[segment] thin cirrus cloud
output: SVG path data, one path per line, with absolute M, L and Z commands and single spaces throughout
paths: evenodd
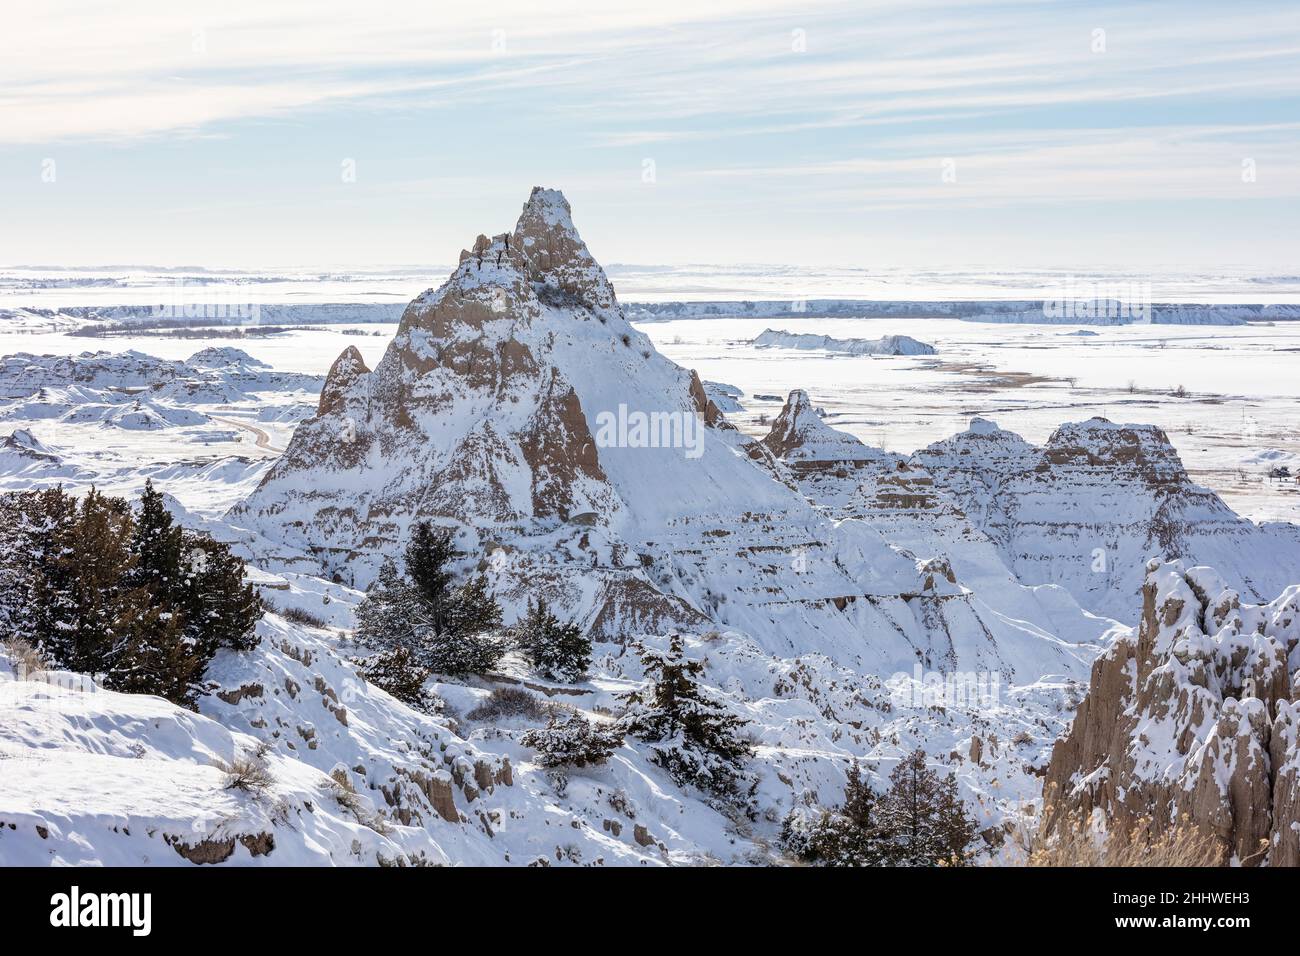
M 1253 5 L 1248 12 L 1206 3 L 1098 4 L 932 0 L 792 5 L 774 0 L 598 4 L 585 0 L 472 4 L 335 0 L 293 6 L 246 0 L 182 4 L 140 0 L 124 6 L 84 0 L 53 0 L 7 10 L 0 51 L 0 193 L 9 188 L 12 220 L 39 237 L 55 194 L 31 187 L 35 157 L 68 157 L 64 166 L 91 182 L 98 166 L 133 197 L 132 218 L 164 218 L 180 209 L 203 221 L 206 249 L 228 247 L 237 227 L 252 250 L 259 214 L 268 217 L 277 246 L 311 256 L 324 202 L 379 238 L 360 243 L 369 253 L 408 261 L 382 240 L 408 212 L 398 198 L 423 196 L 439 210 L 429 241 L 460 246 L 470 198 L 501 208 L 526 185 L 549 180 L 609 210 L 592 225 L 619 256 L 646 258 L 682 219 L 758 206 L 795 249 L 813 208 L 819 231 L 843 237 L 836 248 L 854 249 L 854 214 L 873 209 L 950 210 L 1054 204 L 1172 202 L 1170 239 L 1201 203 L 1271 201 L 1273 210 L 1234 212 L 1245 227 L 1300 197 L 1300 22 L 1286 3 Z M 122 215 L 111 192 L 79 195 L 76 210 L 84 217 Z M 337 194 L 339 158 L 359 155 L 365 174 L 351 194 Z M 751 220 L 725 245 L 739 257 L 761 255 Z M 178 150 L 195 141 L 231 144 L 177 163 Z M 1268 248 L 1283 258 L 1300 251 L 1272 232 Z M 639 248 L 614 226 L 637 215 Z M 243 225 L 221 222 L 221 209 L 246 211 Z M 1159 222 L 1147 224 L 1146 244 L 1161 240 Z M 646 163 L 658 170 L 652 191 L 641 174 Z

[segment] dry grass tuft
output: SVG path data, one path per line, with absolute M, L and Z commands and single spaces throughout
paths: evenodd
M 275 785 L 275 779 L 265 758 L 271 749 L 269 744 L 262 742 L 254 750 L 237 756 L 230 762 L 218 761 L 216 765 L 226 773 L 225 790 L 235 789 L 256 795 L 264 795 Z
M 37 649 L 23 638 L 11 637 L 0 641 L 0 648 L 9 658 L 19 678 L 24 680 L 33 678 L 49 669 L 48 664 Z
M 1223 849 L 1220 842 L 1200 829 L 1186 815 L 1174 825 L 1153 836 L 1145 822 L 1136 826 L 1127 834 L 1120 832 L 1099 833 L 1082 821 L 1068 826 L 1063 820 L 1049 837 L 1039 831 L 1019 830 L 1012 835 L 1012 850 L 1007 861 L 1014 865 L 1033 867 L 1215 867 L 1223 864 Z

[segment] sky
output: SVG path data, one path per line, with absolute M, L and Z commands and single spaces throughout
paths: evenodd
M 1260 276 L 1300 273 L 1300 16 L 1294 3 L 770 2 L 766 0 L 488 3 L 229 0 L 219 3 L 82 0 L 7 1 L 0 36 L 0 265 L 144 264 L 255 268 L 341 268 L 452 262 L 477 234 L 509 230 L 533 184 L 562 189 L 589 248 L 605 263 L 722 263 L 905 269 L 1234 270 Z

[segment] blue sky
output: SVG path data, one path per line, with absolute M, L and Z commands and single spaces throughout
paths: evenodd
M 452 262 L 477 233 L 506 230 L 534 183 L 562 188 L 590 247 L 606 263 L 773 263 L 921 269 L 1242 270 L 1259 274 L 1296 273 L 1300 250 L 1300 19 L 1293 5 L 882 2 L 782 4 L 751 0 L 652 4 L 372 2 L 54 3 L 10 5 L 0 49 L 0 263 L 351 267 Z

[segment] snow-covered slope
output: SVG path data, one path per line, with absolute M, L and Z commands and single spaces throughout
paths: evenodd
M 720 812 L 701 793 L 678 789 L 638 742 L 630 739 L 602 766 L 558 771 L 542 768 L 519 738 L 559 707 L 601 722 L 618 706 L 615 695 L 643 679 L 634 640 L 662 648 L 667 639 L 648 635 L 601 647 L 588 683 L 558 687 L 532 677 L 511 657 L 500 676 L 433 687 L 448 705 L 441 717 L 417 713 L 361 679 L 347 659 L 356 649 L 338 627 L 306 628 L 270 614 L 259 626 L 260 645 L 249 654 L 222 653 L 207 673 L 209 688 L 195 714 L 153 697 L 106 692 L 81 674 L 25 672 L 0 649 L 0 837 L 0 865 L 93 863 L 119 865 L 629 865 L 770 863 L 782 859 L 775 838 L 789 809 L 837 802 L 850 760 L 862 759 L 879 786 L 900 757 L 924 745 L 944 772 L 953 772 L 980 826 L 994 833 L 1024 803 L 1033 802 L 1052 741 L 1070 719 L 1072 685 L 1058 679 L 993 689 L 991 697 L 939 706 L 908 681 L 861 677 L 814 653 L 781 660 L 734 631 L 687 640 L 687 655 L 704 663 L 706 681 L 734 713 L 751 722 L 747 733 L 756 744 L 756 819 Z M 293 603 L 349 624 L 353 592 L 293 584 Z M 492 689 L 531 690 L 535 710 L 515 716 L 481 711 Z M 245 789 L 230 786 L 232 765 L 259 756 L 270 778 Z

